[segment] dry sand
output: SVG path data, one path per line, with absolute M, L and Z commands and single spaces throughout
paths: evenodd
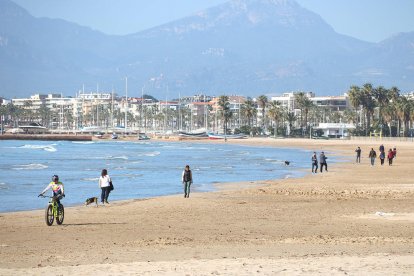
M 372 168 L 367 157 L 371 147 L 378 149 L 380 142 L 366 141 L 346 141 L 257 138 L 227 142 L 274 147 L 298 147 L 327 152 L 328 157 L 334 154 L 346 156 L 344 162 L 329 166 L 329 172 L 315 175 L 309 174 L 302 178 L 241 183 L 222 186 L 219 192 L 203 193 L 192 193 L 190 199 L 174 196 L 116 202 L 104 207 L 82 206 L 66 208 L 65 225 L 46 227 L 43 210 L 0 214 L 0 275 L 180 275 L 247 275 L 256 274 L 271 275 L 280 273 L 286 275 L 309 274 L 393 275 L 414 274 L 414 185 L 413 176 L 414 142 L 383 142 L 386 148 L 397 146 L 398 154 L 393 166 L 375 164 Z M 354 164 L 355 146 L 362 146 L 362 164 Z M 234 189 L 236 185 L 245 189 Z

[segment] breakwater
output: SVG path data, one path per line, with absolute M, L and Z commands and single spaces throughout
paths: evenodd
M 92 141 L 92 136 L 90 135 L 80 135 L 60 134 L 3 134 L 5 135 L 0 135 L 0 140 L 34 140 L 53 141 Z

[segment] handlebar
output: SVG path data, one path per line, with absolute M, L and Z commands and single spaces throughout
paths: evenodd
M 46 196 L 42 194 L 39 194 L 38 197 L 46 198 L 57 199 L 61 199 L 65 197 L 65 195 L 51 196 Z

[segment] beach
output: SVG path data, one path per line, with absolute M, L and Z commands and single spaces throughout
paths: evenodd
M 187 200 L 182 195 L 112 202 L 109 206 L 79 206 L 66 208 L 64 225 L 47 227 L 44 221 L 44 210 L 40 210 L 0 214 L 0 275 L 86 275 L 98 273 L 105 275 L 271 275 L 279 273 L 287 275 L 306 274 L 356 274 L 397 275 L 414 273 L 414 183 L 413 179 L 414 143 L 397 141 L 282 139 L 262 138 L 239 139 L 226 142 L 255 146 L 282 147 L 294 147 L 328 153 L 328 172 L 311 175 L 309 155 L 309 171 L 305 177 L 218 185 L 218 191 L 206 193 L 192 193 Z M 383 143 L 386 149 L 397 146 L 398 154 L 393 166 L 380 166 L 378 158 L 374 167 L 369 164 L 368 153 L 372 146 L 378 152 L 378 146 Z M 329 165 L 329 153 L 344 157 L 344 161 Z M 355 150 L 358 145 L 362 150 L 362 164 L 355 164 Z

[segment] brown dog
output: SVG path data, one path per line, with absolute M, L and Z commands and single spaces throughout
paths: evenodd
M 98 198 L 96 197 L 92 197 L 87 199 L 86 200 L 84 205 L 86 206 L 90 204 L 95 203 L 97 208 L 98 206 Z

